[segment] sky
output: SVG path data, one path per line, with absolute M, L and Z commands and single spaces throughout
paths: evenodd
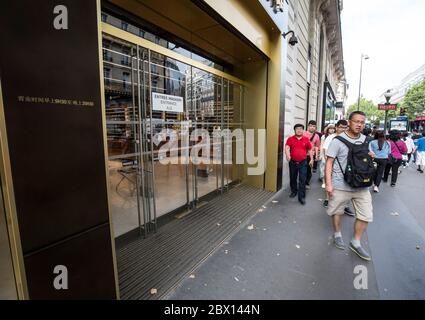
M 342 32 L 344 52 L 345 74 L 349 85 L 347 107 L 356 102 L 358 98 L 360 71 L 361 53 L 367 54 L 370 59 L 363 62 L 362 90 L 362 96 L 377 103 L 381 94 L 387 90 L 398 85 L 403 78 L 425 64 L 425 0 L 344 0 L 342 15 Z

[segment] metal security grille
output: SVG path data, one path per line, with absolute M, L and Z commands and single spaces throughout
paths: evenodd
M 146 239 L 139 239 L 118 250 L 117 254 L 121 299 L 125 300 L 148 299 L 159 299 L 163 297 L 212 253 L 219 248 L 224 241 L 256 212 L 273 194 L 253 187 L 239 185 L 183 218 L 172 222 L 159 229 L 157 233 Z M 152 288 L 157 289 L 157 294 L 151 295 Z

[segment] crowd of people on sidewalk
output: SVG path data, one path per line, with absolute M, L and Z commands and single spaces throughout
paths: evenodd
M 306 190 L 310 190 L 310 185 L 313 174 L 319 169 L 319 178 L 326 195 L 324 206 L 332 220 L 334 231 L 334 242 L 336 247 L 342 250 L 346 249 L 342 236 L 341 227 L 342 216 L 348 215 L 356 218 L 353 237 L 349 247 L 362 259 L 370 261 L 371 257 L 361 244 L 361 239 L 368 226 L 373 220 L 373 211 L 371 189 L 375 193 L 379 193 L 381 184 L 387 183 L 391 174 L 391 187 L 396 187 L 402 168 L 406 168 L 411 165 L 411 161 L 416 164 L 418 173 L 423 175 L 425 168 L 425 131 L 420 134 L 416 129 L 411 134 L 393 130 L 387 136 L 384 131 L 373 130 L 366 128 L 366 116 L 363 112 L 357 111 L 351 114 L 348 120 L 341 120 L 334 124 L 328 125 L 322 133 L 318 132 L 316 121 L 310 121 L 306 132 L 304 124 L 298 124 L 294 126 L 295 135 L 288 139 L 285 146 L 285 152 L 286 158 L 289 163 L 291 198 L 297 197 L 302 206 L 306 204 Z M 354 208 L 355 213 L 349 208 L 350 201 Z

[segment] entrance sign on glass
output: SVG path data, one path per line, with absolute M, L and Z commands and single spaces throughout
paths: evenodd
M 152 92 L 152 100 L 153 110 L 156 111 L 174 112 L 178 113 L 182 113 L 184 112 L 183 108 L 183 104 L 184 102 L 183 97 L 169 95 Z

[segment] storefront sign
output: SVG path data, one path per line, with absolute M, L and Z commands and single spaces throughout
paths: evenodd
M 395 104 L 379 104 L 378 106 L 378 110 L 384 111 L 391 110 L 397 110 L 397 105 Z
M 425 116 L 419 116 L 421 117 L 417 117 L 416 120 L 417 121 L 425 121 Z
M 152 102 L 153 110 L 156 111 L 183 113 L 184 111 L 184 101 L 183 97 L 163 94 L 153 92 L 152 95 Z

